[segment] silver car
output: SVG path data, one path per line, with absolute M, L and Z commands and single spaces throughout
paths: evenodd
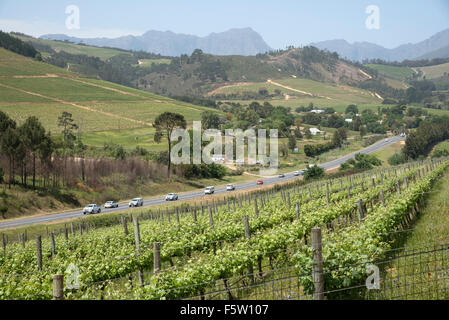
M 129 203 L 129 207 L 134 207 L 143 206 L 143 199 L 141 198 L 136 198 L 132 199 Z
M 170 193 L 166 195 L 165 200 L 166 201 L 174 201 L 178 200 L 178 195 L 174 193 Z
M 96 204 L 88 204 L 83 210 L 83 214 L 90 214 L 101 213 L 101 208 Z
M 104 206 L 104 208 L 118 208 L 118 203 L 117 203 L 114 201 L 107 201 Z

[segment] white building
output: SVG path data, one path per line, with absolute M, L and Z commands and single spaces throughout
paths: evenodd
M 314 135 L 321 134 L 322 132 L 322 131 L 316 128 L 311 128 L 309 129 L 312 135 Z
M 352 123 L 353 121 L 353 119 L 345 119 L 345 122 Z
M 315 110 L 311 110 L 310 112 L 318 114 L 326 112 L 324 110 L 316 109 Z

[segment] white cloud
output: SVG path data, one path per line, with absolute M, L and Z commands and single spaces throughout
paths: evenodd
M 117 29 L 87 28 L 83 28 L 83 26 L 78 30 L 69 30 L 62 24 L 56 24 L 45 21 L 31 21 L 33 22 L 19 20 L 5 19 L 0 19 L 0 30 L 7 32 L 11 32 L 11 31 L 24 33 L 36 37 L 46 34 L 65 34 L 70 36 L 87 38 L 100 37 L 104 37 L 113 38 L 126 35 L 140 35 L 144 32 L 135 30 Z

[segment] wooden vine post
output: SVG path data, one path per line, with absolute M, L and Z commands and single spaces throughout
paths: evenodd
M 37 255 L 37 262 L 38 270 L 42 271 L 42 244 L 41 237 L 39 234 L 36 239 Z
M 53 276 L 53 300 L 64 300 L 64 292 L 63 287 L 64 279 L 64 275 L 60 274 L 57 274 Z
M 313 296 L 314 300 L 324 300 L 324 277 L 323 270 L 322 247 L 322 243 L 321 228 L 313 228 L 312 231 L 311 236 L 313 255 L 313 259 L 314 261 L 312 271 L 312 275 L 314 286 L 314 294 Z
M 141 251 L 140 248 L 140 229 L 138 219 L 137 217 L 133 217 L 134 234 L 135 238 L 135 244 L 136 250 L 139 256 L 140 256 Z M 143 267 L 139 267 L 138 273 L 139 283 L 142 288 L 144 285 Z

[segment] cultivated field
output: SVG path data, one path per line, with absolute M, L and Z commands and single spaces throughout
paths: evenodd
M 157 116 L 166 111 L 176 112 L 183 114 L 188 122 L 200 119 L 203 111 L 211 109 L 177 101 L 143 91 L 99 80 L 82 78 L 75 74 L 42 62 L 37 62 L 0 48 L 0 110 L 5 112 L 20 123 L 30 116 L 37 116 L 48 130 L 54 133 L 61 131 L 57 126 L 57 119 L 63 111 L 70 112 L 80 128 L 81 135 L 89 132 L 149 127 Z
M 432 187 L 449 165 L 448 161 L 431 162 L 425 161 L 387 169 L 375 170 L 363 174 L 305 185 L 300 181 L 253 194 L 244 194 L 193 206 L 172 207 L 166 210 L 135 210 L 131 215 L 109 218 L 86 218 L 52 231 L 57 232 L 54 236 L 42 234 L 40 240 L 27 241 L 23 233 L 15 243 L 3 236 L 3 249 L 0 253 L 0 298 L 5 299 L 51 299 L 53 275 L 58 274 L 73 278 L 75 267 L 77 288 L 61 288 L 66 299 L 311 299 L 313 295 L 329 299 L 374 298 L 384 295 L 395 298 L 387 286 L 390 282 L 382 281 L 381 290 L 370 294 L 365 288 L 367 264 L 375 264 L 381 261 L 381 279 L 389 280 L 388 264 L 390 255 L 400 243 L 397 238 L 410 228 Z M 319 270 L 312 268 L 322 258 L 322 277 L 318 277 Z M 401 272 L 405 266 L 396 264 L 396 270 Z M 315 286 L 313 279 L 324 287 Z

